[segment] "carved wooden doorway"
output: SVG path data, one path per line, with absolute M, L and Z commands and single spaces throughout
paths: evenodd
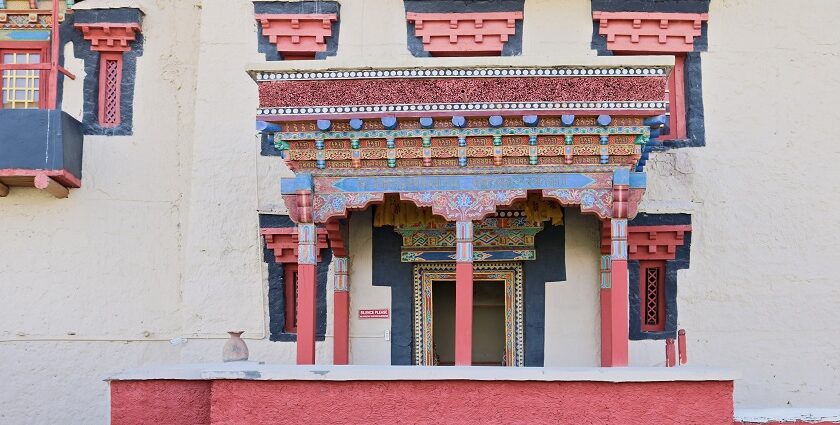
M 523 274 L 521 262 L 475 262 L 474 267 L 474 283 L 502 281 L 504 298 L 504 359 L 502 363 L 507 366 L 524 366 L 524 331 Z M 455 280 L 455 263 L 419 263 L 414 266 L 414 359 L 416 365 L 437 365 L 435 353 L 433 290 L 435 282 Z

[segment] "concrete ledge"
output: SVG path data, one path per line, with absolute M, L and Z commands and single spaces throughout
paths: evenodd
M 734 417 L 736 422 L 753 424 L 770 423 L 791 423 L 795 424 L 800 423 L 840 423 L 840 408 L 770 408 L 754 409 L 735 409 Z
M 639 368 L 583 368 L 479 367 L 377 366 L 338 366 L 322 365 L 308 366 L 265 364 L 256 362 L 232 362 L 226 363 L 167 365 L 125 371 L 111 376 L 105 379 L 111 381 L 140 380 L 245 380 L 268 381 L 282 380 L 289 381 L 430 381 L 458 380 L 477 381 L 534 381 L 557 382 L 684 382 L 709 381 L 733 381 L 741 376 L 733 370 L 692 367 L 665 368 L 661 367 Z
M 582 423 L 602 424 L 658 423 L 691 424 L 732 424 L 733 412 L 732 400 L 733 380 L 737 375 L 729 371 L 697 368 L 534 368 L 379 366 L 287 366 L 242 362 L 238 363 L 170 366 L 125 372 L 111 377 L 111 424 L 165 423 L 269 425 L 279 423 L 341 424 L 345 423 L 386 424 L 402 423 L 445 424 L 525 423 L 532 424 Z

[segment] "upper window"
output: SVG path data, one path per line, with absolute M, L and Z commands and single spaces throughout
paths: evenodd
M 0 48 L 0 64 L 4 65 L 0 82 L 0 91 L 2 91 L 2 107 L 9 109 L 32 109 L 45 108 L 46 79 L 42 75 L 44 71 L 33 69 L 32 65 L 38 65 L 44 62 L 46 58 L 46 48 Z

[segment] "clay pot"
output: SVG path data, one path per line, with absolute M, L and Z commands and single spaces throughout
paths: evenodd
M 223 348 L 223 362 L 240 361 L 246 361 L 249 357 L 249 352 L 246 343 L 239 337 L 245 332 L 241 331 L 235 332 L 227 332 L 230 336 Z

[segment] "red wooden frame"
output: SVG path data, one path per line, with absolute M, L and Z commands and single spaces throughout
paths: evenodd
M 121 99 L 121 89 L 123 65 L 123 53 L 104 52 L 100 54 L 100 64 L 98 96 L 99 105 L 98 118 L 100 126 L 105 127 L 115 127 L 119 125 L 121 121 L 121 111 L 120 107 Z M 115 78 L 109 80 L 109 63 L 115 63 Z
M 669 101 L 670 130 L 669 134 L 660 136 L 661 140 L 687 139 L 687 115 L 685 93 L 685 77 L 684 72 L 685 54 L 675 54 L 675 62 L 674 67 L 668 79 Z
M 297 298 L 298 268 L 297 264 L 284 264 L 284 282 L 285 304 L 285 316 L 284 331 L 287 333 L 297 333 Z
M 639 289 L 641 332 L 659 332 L 665 330 L 666 299 L 665 298 L 665 261 L 639 261 Z M 656 286 L 654 295 L 656 304 L 655 309 L 656 319 L 656 323 L 648 323 L 648 313 L 649 309 L 648 304 L 648 281 L 647 277 L 649 269 L 658 269 Z
M 0 41 L 0 95 L 1 97 L 4 89 L 4 78 L 2 78 L 3 71 L 10 70 L 40 70 L 39 81 L 39 93 L 38 108 L 43 109 L 49 106 L 48 98 L 54 94 L 49 92 L 49 77 L 50 67 L 46 65 L 41 66 L 41 64 L 49 64 L 50 58 L 50 42 L 46 41 Z M 4 64 L 3 59 L 3 55 L 8 53 L 37 53 L 41 55 L 41 59 L 40 64 L 19 64 L 22 66 L 14 66 L 10 64 Z M 4 108 L 2 100 L 0 97 L 0 109 Z

